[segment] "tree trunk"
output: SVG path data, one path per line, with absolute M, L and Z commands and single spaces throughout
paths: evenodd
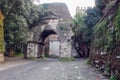
M 9 57 L 14 57 L 14 49 L 12 48 L 10 48 L 9 53 Z
M 80 51 L 76 46 L 74 42 L 74 47 L 81 58 L 82 57 L 83 57 Z

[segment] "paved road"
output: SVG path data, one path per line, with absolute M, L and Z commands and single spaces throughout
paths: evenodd
M 69 62 L 62 62 L 57 59 L 49 59 L 45 60 L 40 60 L 29 62 L 25 64 L 10 68 L 5 70 L 1 70 L 0 73 L 0 80 L 106 80 L 108 79 L 103 79 L 105 78 L 101 75 L 97 73 L 96 72 L 93 68 L 91 68 L 87 65 L 85 64 L 85 60 L 81 59 L 75 61 Z

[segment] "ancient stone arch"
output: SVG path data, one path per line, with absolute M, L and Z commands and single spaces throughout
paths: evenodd
M 45 47 L 46 47 L 45 45 L 49 43 L 49 45 L 50 49 L 59 48 L 59 52 L 58 50 L 59 55 L 57 56 L 62 57 L 71 57 L 71 42 L 72 30 L 70 25 L 71 23 L 72 18 L 70 16 L 66 6 L 64 6 L 66 10 L 63 10 L 66 14 L 64 14 L 63 15 L 62 10 L 58 11 L 57 10 L 55 11 L 51 11 L 45 16 L 40 19 L 44 24 L 42 24 L 35 26 L 31 30 L 32 35 L 30 35 L 31 37 L 28 41 L 28 45 L 27 50 L 28 50 L 27 54 L 32 54 L 32 57 L 40 57 L 45 55 Z M 32 43 L 34 49 L 30 53 L 30 50 L 29 49 L 33 47 L 30 47 Z M 62 7 L 61 5 L 65 5 L 66 4 L 61 4 L 59 5 L 61 6 L 55 5 L 55 6 L 59 8 L 60 6 Z M 53 49 L 53 54 L 55 52 Z M 59 47 L 55 47 L 55 46 L 59 46 Z M 30 55 L 27 57 L 31 57 Z M 52 7 L 51 9 L 53 9 Z

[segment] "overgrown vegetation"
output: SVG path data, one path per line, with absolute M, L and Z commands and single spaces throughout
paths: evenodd
M 107 32 L 107 20 L 104 20 L 102 22 L 99 23 L 94 27 L 94 35 L 96 38 L 94 38 L 94 44 L 93 44 L 94 48 L 104 48 L 103 45 L 106 44 L 106 41 L 109 41 L 105 39 L 108 39 L 106 38 L 106 33 L 109 33 Z M 106 41 L 105 41 L 106 40 Z
M 120 55 L 119 53 L 120 45 L 120 9 L 119 5 L 120 1 L 118 0 L 114 0 L 116 1 L 108 1 L 111 3 L 107 4 L 104 9 L 101 9 L 101 10 L 104 14 L 103 16 L 94 27 L 94 37 L 92 43 L 91 50 L 92 48 L 90 58 L 92 65 L 99 65 L 98 69 L 102 69 L 102 71 L 106 73 L 107 76 L 111 76 L 110 79 L 111 80 L 119 80 L 120 78 L 120 68 L 119 70 L 118 65 L 120 65 L 119 60 L 120 59 L 116 57 L 119 55 Z M 96 62 L 94 61 L 98 61 L 98 63 Z M 108 5 L 110 6 L 108 7 L 107 5 Z M 109 61 L 109 65 L 108 63 Z M 109 9 L 106 9 L 107 8 Z

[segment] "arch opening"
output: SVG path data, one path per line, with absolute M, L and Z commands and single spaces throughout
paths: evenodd
M 39 41 L 44 42 L 45 42 L 45 39 L 49 36 L 53 34 L 58 34 L 53 30 L 45 30 L 41 33 Z

